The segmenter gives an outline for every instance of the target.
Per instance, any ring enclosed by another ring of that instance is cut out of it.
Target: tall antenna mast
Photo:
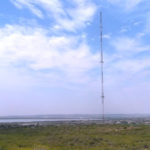
[[[103,72],[103,63],[104,65],[103,56],[103,27],[102,16],[102,12],[100,12],[100,47],[101,59],[100,64],[101,62],[101,92],[102,106],[102,115],[103,123],[105,118],[104,113],[104,80],[103,75],[104,77]]]

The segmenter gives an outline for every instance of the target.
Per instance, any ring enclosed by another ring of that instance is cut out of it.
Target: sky
[[[9,115],[24,115],[47,114],[98,114],[102,113],[101,94],[100,69],[100,12],[103,12],[103,39],[104,61],[104,80],[105,102],[105,113],[110,114],[145,113],[150,113],[150,41],[150,0],[56,0],[3,0],[0,5],[0,116]]]

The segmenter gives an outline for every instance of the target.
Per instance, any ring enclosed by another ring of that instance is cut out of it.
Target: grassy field
[[[142,125],[98,125],[95,124],[91,125],[65,125],[41,127],[42,126],[36,127],[13,127],[0,126],[0,150],[146,150],[150,149],[150,126]]]

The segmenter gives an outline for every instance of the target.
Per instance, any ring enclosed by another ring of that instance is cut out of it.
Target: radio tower
[[[104,77],[103,72],[103,63],[104,65],[103,56],[103,27],[102,16],[102,12],[100,12],[100,47],[101,59],[100,64],[101,62],[101,92],[102,106],[102,118],[104,123],[105,118],[104,113],[104,82],[103,75]]]

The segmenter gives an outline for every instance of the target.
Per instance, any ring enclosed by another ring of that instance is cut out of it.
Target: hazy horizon
[[[0,116],[1,117],[29,117],[40,116],[44,116],[42,117],[47,116],[89,116],[87,115],[92,116],[96,115],[94,116],[100,116],[101,118],[102,114],[29,114],[25,115],[27,114],[21,115],[22,114],[14,115],[16,114],[12,115],[8,115]],[[125,113],[124,114],[122,113],[118,114],[105,114],[105,116],[113,115],[111,116],[115,115],[113,116],[117,115],[115,116],[120,115],[122,116],[127,115],[134,116],[135,114],[135,116],[150,115],[150,113],[129,113],[131,114]]]

